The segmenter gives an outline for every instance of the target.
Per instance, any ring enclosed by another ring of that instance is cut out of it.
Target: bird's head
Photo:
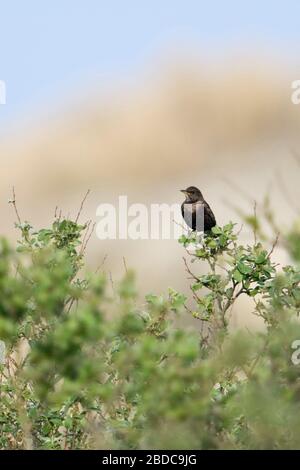
[[[184,190],[179,190],[185,194],[186,200],[188,202],[196,202],[201,201],[203,200],[203,196],[201,192],[197,187],[191,186]]]

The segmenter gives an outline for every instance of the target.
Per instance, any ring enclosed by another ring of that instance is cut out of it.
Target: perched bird
[[[180,190],[185,194],[186,199],[181,206],[181,212],[186,224],[194,231],[203,231],[206,233],[210,231],[212,227],[216,226],[216,220],[214,215],[210,207],[206,201],[205,201],[201,192],[197,187],[191,186],[184,190]]]

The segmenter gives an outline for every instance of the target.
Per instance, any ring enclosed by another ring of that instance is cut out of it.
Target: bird
[[[182,216],[186,224],[194,231],[203,232],[207,235],[215,225],[216,227],[216,220],[214,214],[211,209],[209,205],[205,200],[201,192],[197,187],[193,186],[189,186],[188,188],[180,191],[184,193],[185,197],[185,201],[182,203],[181,208]]]

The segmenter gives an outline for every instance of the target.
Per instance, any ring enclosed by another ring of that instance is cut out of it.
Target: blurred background
[[[14,229],[15,214],[8,202],[14,185],[20,217],[39,227],[52,221],[55,207],[59,206],[64,214],[75,214],[87,189],[92,190],[81,219],[96,219],[96,207],[103,202],[116,203],[120,194],[127,194],[130,203],[182,203],[181,187],[198,185],[213,209],[219,224],[225,224],[230,219],[240,221],[235,206],[251,212],[254,199],[261,202],[266,194],[270,194],[280,225],[288,227],[296,213],[290,202],[299,200],[299,164],[293,156],[299,149],[300,107],[291,103],[291,82],[300,78],[299,35],[300,2],[248,1],[143,1],[56,0],[40,2],[36,0],[0,2],[0,44],[1,58],[0,79],[5,81],[7,89],[6,105],[0,105],[0,193],[1,233],[15,240],[17,235]],[[135,269],[140,293],[166,291],[169,286],[188,292],[188,283],[182,260],[183,248],[175,241],[99,241],[93,233],[87,253],[89,265],[96,268],[107,254],[104,268],[116,280],[124,273],[123,256],[127,265]],[[253,321],[236,314],[235,325]],[[252,236],[246,227],[241,235],[245,239]],[[280,262],[282,256],[278,248],[276,255]]]

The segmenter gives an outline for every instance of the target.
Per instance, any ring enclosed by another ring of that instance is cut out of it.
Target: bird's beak
[[[184,193],[186,196],[187,192],[187,191],[183,189],[181,189],[180,192]]]

